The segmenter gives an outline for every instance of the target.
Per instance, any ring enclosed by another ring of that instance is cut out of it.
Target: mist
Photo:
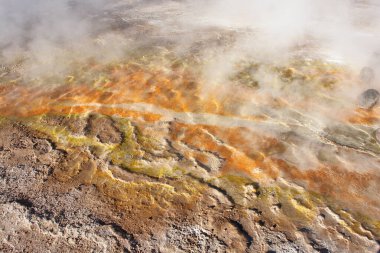
[[[224,102],[234,96],[239,103],[227,108],[242,117],[263,111],[273,119],[282,120],[287,124],[305,124],[294,119],[294,111],[271,109],[271,104],[259,99],[266,96],[285,99],[291,106],[306,100],[309,104],[298,113],[312,119],[315,127],[312,131],[317,134],[333,123],[332,118],[344,109],[353,111],[356,107],[357,96],[366,88],[380,88],[380,4],[373,0],[338,0],[334,1],[322,0],[268,0],[264,1],[222,0],[169,1],[77,0],[34,0],[0,0],[0,60],[2,65],[12,69],[13,65],[24,79],[35,79],[47,75],[63,77],[90,59],[103,63],[123,61],[140,48],[159,47],[166,48],[181,57],[193,57],[197,59],[201,73],[203,94],[213,94]],[[350,73],[351,78],[338,81],[338,85],[322,94],[342,102],[332,105],[316,95],[319,88],[314,85],[305,87],[301,81],[296,80],[287,85],[273,69],[290,65],[296,59],[302,59],[306,62],[317,60],[337,66]],[[255,90],[238,87],[232,84],[231,78],[236,72],[236,66],[244,62],[253,62],[259,66],[250,72],[259,85]],[[366,65],[375,71],[375,81],[368,83],[358,81],[359,72]],[[306,148],[297,157],[299,164],[305,164],[305,160],[314,160],[304,153],[312,152],[313,158],[315,150]],[[281,131],[267,128],[264,132],[279,136]],[[298,151],[311,144],[304,141]]]
[[[111,34],[119,36],[120,40],[112,44],[113,48],[121,47],[128,48],[122,44],[131,41],[137,44],[155,38],[167,36],[167,40],[177,44],[177,48],[184,50],[200,39],[220,36],[224,31],[234,31],[236,37],[228,55],[229,59],[249,56],[270,61],[285,59],[295,52],[295,48],[323,56],[326,60],[335,61],[350,65],[357,70],[366,65],[378,67],[379,63],[380,21],[379,13],[380,5],[374,1],[345,0],[331,1],[294,0],[282,1],[276,0],[247,2],[242,0],[234,1],[225,0],[221,1],[210,0],[200,1],[123,1],[88,0],[80,1],[71,0],[55,1],[38,0],[34,1],[20,0],[8,1],[0,0],[0,46],[2,59],[6,61],[26,53],[30,57],[45,59],[60,54],[64,50],[69,50],[86,56],[99,55],[89,41]],[[150,25],[150,31],[136,38],[137,25]],[[219,32],[211,33],[210,28],[219,29]],[[157,41],[152,41],[152,45],[162,43]],[[197,32],[203,32],[201,38]],[[214,50],[210,47],[205,52]]]

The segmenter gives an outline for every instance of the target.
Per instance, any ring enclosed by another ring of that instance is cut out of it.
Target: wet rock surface
[[[378,102],[380,95],[380,94],[377,90],[373,89],[369,89],[360,94],[360,95],[358,99],[358,106],[364,109],[370,109],[374,107]]]

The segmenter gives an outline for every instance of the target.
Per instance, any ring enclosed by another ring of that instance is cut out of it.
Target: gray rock
[[[324,129],[324,138],[325,138],[336,145],[341,146],[348,147],[356,150],[360,150],[368,153],[369,152],[373,154],[380,155],[380,147],[378,143],[374,142],[373,129],[364,127],[339,124],[339,125],[330,126]]]
[[[361,94],[358,99],[359,100],[358,103],[359,107],[363,108],[364,109],[370,109],[376,105],[379,99],[380,95],[380,94],[377,90],[373,89],[368,89]]]
[[[369,67],[364,67],[361,69],[360,76],[359,75],[360,79],[360,80],[364,82],[365,83],[372,83],[372,81],[373,81],[375,77],[375,73],[373,69]]]

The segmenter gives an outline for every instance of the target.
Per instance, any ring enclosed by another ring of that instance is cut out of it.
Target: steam
[[[166,47],[180,56],[197,58],[201,69],[204,86],[204,93],[213,93],[225,99],[237,96],[240,102],[231,110],[244,116],[264,111],[270,117],[284,120],[294,116],[295,111],[271,111],[268,105],[259,98],[268,94],[276,98],[284,98],[292,102],[310,100],[313,106],[296,113],[308,115],[320,129],[312,130],[317,132],[332,123],[329,116],[340,112],[341,108],[354,110],[356,98],[360,92],[369,87],[380,88],[380,5],[377,0],[339,0],[335,1],[321,0],[255,0],[251,1],[235,0],[180,0],[174,1],[140,0],[0,0],[0,64],[7,66],[23,66],[19,71],[23,77],[36,78],[45,75],[65,76],[82,62],[92,59],[105,63],[114,61],[123,60],[140,47]],[[317,59],[342,66],[358,76],[361,68],[365,66],[371,67],[375,71],[376,79],[373,83],[360,83],[356,77],[342,83],[327,95],[342,102],[332,105],[316,96],[316,88],[308,87],[308,91],[297,81],[292,82],[290,88],[285,88],[280,78],[271,71],[272,66],[288,66],[295,57],[306,59]],[[229,85],[232,76],[236,71],[236,66],[243,61],[258,63],[259,67],[249,71],[257,80],[260,85],[255,91]],[[275,136],[280,134],[277,130],[269,129]],[[310,147],[309,143],[302,143],[299,147]],[[296,154],[295,157],[309,157],[304,154]],[[296,124],[306,124],[303,120]]]
[[[74,54],[86,52],[85,56],[98,55],[97,49],[89,45],[89,40],[111,34],[119,36],[119,40],[110,47],[115,48],[121,43],[120,47],[126,47],[123,42],[132,40],[136,44],[152,40],[152,36],[165,38],[176,44],[178,49],[190,48],[194,42],[212,37],[220,37],[224,31],[235,31],[237,38],[229,54],[229,58],[237,54],[239,58],[244,55],[253,55],[257,58],[278,60],[289,55],[296,46],[305,50],[311,47],[312,51],[324,54],[326,59],[341,62],[353,66],[356,70],[367,64],[377,68],[379,64],[380,20],[379,14],[380,6],[375,0],[341,0],[332,2],[327,0],[316,1],[308,0],[294,0],[282,1],[278,0],[258,1],[229,0],[185,1],[131,1],[115,0],[111,1],[101,0],[55,0],[51,1],[41,0],[32,1],[24,0],[5,1],[0,0],[0,47],[2,59],[6,61],[26,52],[33,59],[42,61],[59,55],[64,50],[71,49]],[[150,26],[153,32],[148,32],[136,38],[137,29],[143,30]],[[217,31],[212,33],[210,27]],[[114,37],[106,41],[114,41]],[[157,39],[154,43],[160,43]]]
[[[249,28],[257,32],[255,37],[249,39],[254,49],[268,51],[286,50],[281,53],[287,53],[289,47],[315,42],[316,46],[326,51],[330,57],[335,57],[350,63],[357,62],[357,64],[368,64],[374,53],[379,50],[379,33],[380,29],[379,4],[375,1],[359,1],[341,0],[332,2],[325,0],[319,1],[305,0],[297,0],[281,1],[277,0],[261,1],[231,1],[226,0],[222,1],[215,1],[204,11],[205,15],[200,18],[216,26],[220,25],[233,28]]]
[[[34,1],[20,0],[10,1],[0,0],[0,57],[2,64],[13,65],[22,60],[23,74],[35,77],[49,73],[59,75],[63,75],[68,72],[71,64],[78,60],[93,57],[101,57],[106,58],[115,54],[122,47],[124,41],[115,34],[112,35],[104,33],[100,36],[99,32],[106,27],[105,24],[99,21],[100,15],[110,7],[107,1],[99,0],[90,0],[78,1],[64,0],[60,1],[56,0],[50,1],[38,0]],[[116,46],[114,42],[108,49],[113,46],[113,50],[105,51],[101,42],[107,39],[120,44]]]

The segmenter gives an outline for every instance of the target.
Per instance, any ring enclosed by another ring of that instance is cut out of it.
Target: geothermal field
[[[250,0],[32,0],[0,0],[0,252],[238,252],[288,253],[299,252],[379,252],[380,233],[380,3],[376,0]]]

